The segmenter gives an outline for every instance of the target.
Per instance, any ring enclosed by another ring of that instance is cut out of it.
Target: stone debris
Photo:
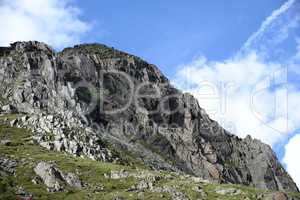
[[[190,200],[184,193],[180,191],[177,188],[173,187],[166,186],[162,187],[157,187],[151,190],[152,192],[163,193],[167,193],[171,195],[172,199],[173,200]]]
[[[196,186],[192,189],[195,191],[201,194],[202,197],[207,197],[208,195],[200,185]]]
[[[132,174],[131,174],[127,171],[126,171],[123,169],[119,171],[111,171],[110,177],[111,179],[115,179],[128,178],[130,176],[132,176]]]
[[[17,161],[13,159],[8,158],[0,155],[0,174],[1,176],[1,172],[7,173],[9,174],[13,174],[11,175],[15,174],[15,169],[18,165],[18,161]]]
[[[102,146],[101,139],[98,135],[89,128],[84,125],[81,121],[73,117],[65,119],[59,116],[49,115],[33,115],[29,117],[27,116],[18,118],[11,121],[10,125],[24,128],[28,128],[34,132],[33,140],[40,144],[43,147],[49,150],[64,151],[74,155],[79,156],[83,155],[88,157],[94,160],[105,161],[111,161],[118,160],[118,158],[112,156],[110,150]]]
[[[218,188],[214,191],[218,194],[223,195],[238,195],[242,193],[242,191],[238,189],[232,188]]]
[[[22,186],[18,186],[15,191],[15,194],[18,196],[25,197],[29,196],[29,194]]]

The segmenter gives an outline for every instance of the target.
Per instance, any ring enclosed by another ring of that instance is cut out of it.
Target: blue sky
[[[242,1],[238,0],[222,1],[215,0],[205,1],[192,0],[187,3],[184,1],[164,0],[166,1],[156,0],[150,1],[128,0],[121,1],[117,0],[107,1],[101,1],[88,0],[84,1],[76,1],[76,3],[81,9],[83,14],[82,19],[95,22],[95,27],[83,41],[91,42],[95,41],[107,44],[139,56],[156,65],[168,76],[174,75],[174,68],[200,54],[204,54],[209,59],[218,60],[227,58],[233,55],[242,45],[247,40],[250,35],[258,29],[262,21],[275,9],[281,6],[284,2],[283,0],[260,0]]]
[[[98,0],[1,0],[0,5],[0,27],[5,27],[0,34],[0,46],[6,46],[15,41],[22,40],[36,40],[48,43],[57,50],[80,43],[102,43],[141,57],[149,62],[158,66],[161,70],[176,86],[185,91],[194,94],[203,108],[224,127],[240,137],[244,137],[248,134],[271,145],[288,171],[300,187],[300,160],[298,155],[300,143],[300,36],[300,0],[230,0],[226,1],[214,0],[192,0],[188,1],[170,0],[153,0],[149,1],[133,0],[112,0],[108,1]]]

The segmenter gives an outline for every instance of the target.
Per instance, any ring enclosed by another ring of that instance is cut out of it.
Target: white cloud
[[[300,186],[300,166],[299,152],[300,142],[300,135],[297,135],[293,137],[285,147],[285,155],[283,161],[286,164],[288,173],[294,178],[294,180],[298,186],[299,188]]]
[[[2,27],[0,34],[0,46],[6,46],[13,42],[18,41],[36,40],[45,42],[57,48],[60,48],[80,42],[80,37],[90,29],[90,24],[79,19],[80,10],[70,4],[69,0],[4,0],[0,2],[0,27]]]
[[[248,134],[269,144],[273,145],[283,139],[289,133],[298,127],[295,125],[288,127],[288,124],[295,124],[300,118],[296,113],[300,113],[300,108],[297,108],[297,104],[300,100],[300,95],[294,90],[289,90],[289,99],[288,97],[286,71],[280,64],[269,62],[265,62],[254,52],[242,57],[237,57],[221,62],[208,62],[205,58],[201,57],[190,63],[181,67],[177,75],[175,84],[184,90],[194,94],[197,98],[201,106],[206,109],[209,115],[218,121],[224,126],[230,126],[232,132],[244,138]],[[288,104],[293,110],[294,114],[290,120],[287,115],[288,109]],[[273,90],[270,87],[274,81],[280,86]]]

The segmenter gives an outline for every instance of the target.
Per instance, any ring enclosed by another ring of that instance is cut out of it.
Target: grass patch
[[[184,192],[191,200],[202,199],[213,200],[213,199],[236,200],[243,199],[247,197],[254,200],[257,194],[268,194],[272,192],[244,186],[227,184],[222,185],[216,184],[194,183],[187,178],[183,179],[179,175],[165,171],[161,172],[149,170],[141,165],[131,164],[132,165],[98,162],[87,158],[77,157],[65,153],[49,151],[35,144],[30,141],[31,132],[27,130],[6,126],[8,125],[0,125],[0,140],[7,139],[11,140],[11,145],[8,146],[0,145],[0,155],[12,158],[22,162],[16,169],[16,176],[0,176],[0,200],[19,200],[14,194],[15,188],[21,186],[27,191],[34,196],[34,200],[38,199],[45,200],[61,199],[68,200],[99,200],[113,200],[117,197],[122,197],[127,200],[146,199],[144,200],[171,199],[171,194],[159,193],[154,193],[147,190],[141,195],[141,193],[128,191],[128,189],[140,181],[133,177],[121,179],[110,179],[105,177],[105,174],[110,174],[111,171],[118,171],[122,169],[131,172],[136,172],[141,169],[154,175],[159,175],[163,177],[171,176],[171,179],[164,178],[157,182],[156,186],[163,186],[176,187],[178,191]],[[42,184],[34,185],[31,180],[36,176],[33,169],[39,161],[53,161],[59,169],[65,172],[70,172],[77,173],[83,182],[89,185],[81,190],[65,186],[65,191],[53,193],[47,192],[47,188]],[[215,192],[217,188],[233,188],[240,189],[243,193],[236,195],[220,195]],[[194,190],[195,186],[200,186],[209,196],[203,197],[200,193]],[[291,193],[288,195],[300,200],[300,193]],[[103,186],[103,190],[96,192],[94,191],[96,186]],[[133,156],[125,152],[124,154],[129,157]]]

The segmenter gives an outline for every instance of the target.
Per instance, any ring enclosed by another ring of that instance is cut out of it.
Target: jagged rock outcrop
[[[78,177],[78,176],[72,173],[64,173],[55,167],[53,164],[45,162],[41,162],[37,164],[37,165],[34,169],[34,171],[45,185],[47,186],[49,191],[53,192],[60,191],[63,189],[63,183],[67,184],[72,187],[78,188],[82,188],[83,186],[82,182],[81,181]]]
[[[54,167],[53,165],[43,162],[39,163],[38,164],[34,169],[35,173],[39,176],[42,181],[49,189],[49,191],[53,191],[53,192],[62,190],[63,188],[61,184],[60,185],[60,181],[63,181],[63,179],[59,170]]]
[[[94,157],[106,151],[104,144],[100,141],[107,140],[117,148],[132,152],[140,159],[153,168],[181,171],[213,181],[248,185],[266,189],[298,191],[297,186],[278,161],[275,154],[269,146],[249,137],[242,139],[227,132],[208,116],[192,95],[184,93],[174,88],[156,67],[136,57],[99,44],[80,45],[65,49],[61,52],[57,53],[45,44],[37,42],[17,42],[6,48],[0,48],[0,89],[2,110],[6,112],[8,107],[27,115],[33,115],[37,113],[46,116],[54,116],[65,124],[69,120],[74,120],[76,124],[81,124],[78,129],[72,127],[48,128],[47,119],[43,123],[39,119],[20,123],[14,122],[13,125],[30,126],[37,130],[37,137],[50,132],[54,135],[58,142],[46,143],[45,146],[51,149],[64,150],[71,153],[88,155]],[[69,145],[74,138],[79,146],[75,149]],[[62,142],[65,137],[67,142]]]

